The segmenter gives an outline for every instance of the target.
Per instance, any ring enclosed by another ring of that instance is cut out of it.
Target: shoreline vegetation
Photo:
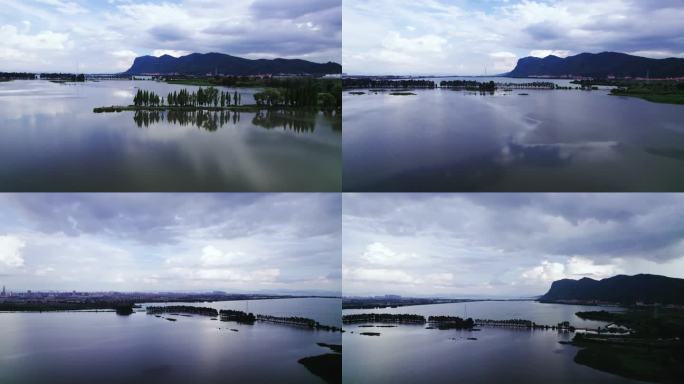
[[[371,309],[394,308],[408,306],[460,303],[499,301],[533,301],[533,299],[454,299],[432,298],[421,298],[399,297],[355,297],[343,298],[342,309]]]
[[[631,379],[651,381],[661,383],[676,383],[684,376],[684,343],[681,338],[684,333],[684,311],[680,308],[667,308],[651,307],[647,308],[631,307],[625,312],[590,311],[576,313],[577,316],[584,319],[611,322],[603,331],[596,334],[576,334],[569,344],[580,348],[574,359],[576,363]]]
[[[335,350],[334,353],[328,353],[316,356],[306,357],[298,360],[298,363],[303,365],[305,367],[313,374],[323,379],[326,383],[333,384],[342,383],[342,346],[338,344],[339,348],[339,352],[331,347],[328,348]],[[327,345],[320,345],[324,343],[318,343],[319,346],[328,347]]]
[[[0,312],[51,312],[97,310],[115,311],[118,307],[133,308],[138,308],[140,303],[196,302],[212,302],[258,300],[285,299],[310,298],[340,298],[328,296],[293,296],[234,294],[224,294],[220,293],[202,294],[159,293],[155,294],[141,293],[93,293],[91,297],[86,293],[74,293],[68,292],[62,293],[34,292],[32,293],[19,293],[12,296],[0,298]]]
[[[406,79],[402,80],[393,79],[361,78],[344,78],[343,83],[343,89],[347,91],[352,95],[362,95],[366,92],[354,91],[360,89],[366,89],[371,93],[381,93],[390,90],[389,95],[412,95],[412,93],[401,90],[416,89],[442,89],[461,90],[475,92],[482,94],[493,94],[498,91],[509,92],[516,90],[574,90],[593,91],[600,90],[599,86],[611,87],[609,95],[641,98],[649,102],[684,105],[684,81],[644,80],[577,80],[571,81],[572,86],[561,86],[549,81],[533,81],[525,83],[500,83],[492,81],[484,82],[473,80],[453,80],[437,82],[429,80]]]
[[[57,83],[78,82],[85,82],[86,78],[84,74],[56,73],[39,73],[17,72],[0,72],[0,82],[4,82],[18,80],[34,80],[38,79],[42,80],[46,80]]]

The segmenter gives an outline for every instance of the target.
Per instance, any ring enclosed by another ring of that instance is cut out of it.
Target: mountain
[[[578,301],[582,302],[593,301],[600,301],[627,304],[633,304],[637,302],[671,304],[684,304],[684,279],[672,278],[663,276],[646,274],[640,274],[632,276],[619,275],[597,281],[589,278],[583,278],[579,280],[565,279],[553,282],[549,291],[538,300],[542,302],[557,302]]]
[[[204,54],[195,53],[177,58],[167,55],[159,57],[151,56],[144,56],[136,58],[131,68],[123,73],[130,75],[153,74],[170,74],[203,75],[210,73],[215,73],[238,76],[245,75],[272,74],[311,74],[315,75],[338,74],[342,72],[341,64],[330,62],[321,64],[298,59],[260,59],[254,60],[218,53],[210,53]]]
[[[523,78],[530,77],[573,77],[577,76],[599,78],[604,78],[608,76],[614,76],[619,78],[630,77],[648,77],[655,78],[684,77],[684,59],[676,58],[654,59],[613,52],[605,52],[597,54],[585,53],[564,58],[551,55],[544,58],[526,57],[519,60],[514,70],[506,76]]]

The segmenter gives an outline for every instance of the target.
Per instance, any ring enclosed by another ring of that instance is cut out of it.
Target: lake
[[[607,90],[591,91],[569,90],[516,90],[487,95],[457,90],[436,89],[432,90],[413,90],[416,96],[393,96],[386,92],[353,95],[345,91],[343,95],[343,123],[345,130],[343,141],[343,189],[347,191],[574,191],[684,191],[684,106],[652,103],[641,99],[610,96]],[[511,79],[499,78],[504,83]]]
[[[329,349],[318,346],[317,342],[341,344],[341,334],[258,322],[252,325],[215,321],[203,316],[183,317],[179,315],[174,323],[139,311],[130,316],[119,316],[112,312],[56,312],[52,313],[0,313],[0,381],[4,384],[35,383],[126,383],[130,382],[163,383],[247,382],[262,383],[282,382],[287,383],[324,383],[321,379],[311,373],[297,361],[301,358],[329,353]],[[260,314],[287,315],[281,310],[285,307],[308,309],[289,315],[300,313],[318,314],[318,319],[339,318],[341,303],[339,299],[291,299],[286,302],[266,300],[259,303]],[[241,303],[223,302],[228,307]],[[257,301],[250,301],[251,310]]]
[[[498,383],[502,382],[521,383],[639,383],[637,381],[626,379],[574,363],[573,359],[577,351],[576,347],[557,343],[570,340],[573,334],[541,330],[523,330],[489,327],[481,327],[479,331],[425,329],[425,325],[401,325],[390,328],[359,328],[357,323],[344,326],[343,344],[344,348],[343,375],[345,383],[387,382],[398,383]],[[574,316],[574,312],[581,310],[620,310],[615,307],[566,306],[558,304],[544,304],[528,301],[513,302],[479,302],[414,306],[368,310],[344,310],[343,314],[379,312],[420,314],[425,316],[440,315],[463,316],[466,310],[469,317],[502,320],[514,318],[522,318],[549,325],[567,320],[578,326],[590,326],[600,322],[585,322]],[[381,336],[365,336],[358,333],[363,332],[380,332]]]
[[[0,82],[0,174],[0,191],[339,191],[341,187],[341,117],[303,111],[285,113],[211,112],[186,113],[172,112],[152,113],[148,112],[92,113],[95,107],[131,104],[137,88],[153,91],[163,96],[181,89],[196,90],[196,86],[174,85],[152,81],[110,81],[58,84],[47,81]],[[239,88],[243,104],[253,104],[253,93],[259,90]],[[233,88],[221,88],[234,92]]]

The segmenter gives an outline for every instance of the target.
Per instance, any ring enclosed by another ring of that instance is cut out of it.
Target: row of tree
[[[163,98],[151,91],[143,90],[145,91],[139,89],[134,97],[133,101],[135,106],[156,106],[163,105]]]
[[[360,314],[343,315],[343,324],[362,323],[400,323],[423,324],[427,321],[424,316],[412,314],[391,314],[383,313],[379,314],[373,313],[364,313]]]
[[[431,316],[427,319],[429,323],[433,323],[437,325],[438,329],[442,330],[451,329],[471,329],[474,327],[475,323],[472,318],[464,319],[460,317],[446,316]]]
[[[360,88],[370,88],[368,89],[377,88],[436,88],[436,84],[434,81],[426,80],[409,79],[403,80],[384,79],[366,78],[346,78],[342,80],[343,88],[347,89]]]
[[[221,321],[234,321],[240,323],[248,324],[252,324],[255,322],[256,318],[253,313],[246,313],[241,311],[233,310],[220,310],[219,312]]]
[[[493,92],[497,89],[497,85],[494,81],[486,82],[481,82],[470,80],[453,80],[449,81],[440,81],[440,87],[445,88],[459,88],[483,92]]]
[[[254,96],[256,104],[261,106],[276,107],[286,107],[308,109],[317,109],[325,111],[330,111],[341,110],[342,106],[342,88],[340,80],[324,80],[309,78],[295,78],[268,82],[269,86],[264,91],[256,93]]]
[[[200,107],[224,107],[234,105],[241,105],[241,95],[236,91],[231,95],[229,91],[223,92],[213,87],[204,88],[200,87],[197,91],[191,92],[185,89],[168,93],[166,100],[152,91],[138,89],[133,101],[135,106],[161,106],[165,105],[187,107],[185,106]]]
[[[146,308],[147,315],[148,314],[179,313],[188,314],[194,314],[214,317],[218,316],[218,310],[208,307],[182,306],[150,306]]]

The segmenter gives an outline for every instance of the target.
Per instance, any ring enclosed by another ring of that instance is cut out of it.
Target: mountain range
[[[684,77],[684,59],[678,58],[654,59],[613,52],[605,52],[597,54],[584,53],[564,58],[552,55],[543,58],[533,57],[526,57],[518,60],[517,64],[513,71],[504,76],[521,78],[534,77],[582,77],[605,78],[609,76],[620,78],[632,77],[671,78]]]
[[[137,57],[131,67],[124,74],[130,75],[161,74],[204,75],[210,73],[237,76],[241,76],[265,74],[305,74],[316,75],[339,74],[343,71],[340,64],[330,62],[321,64],[299,59],[260,59],[252,60],[220,53],[193,53],[179,58],[168,55],[158,57],[148,56]]]
[[[671,304],[684,304],[684,279],[666,277],[657,275],[642,274],[632,276],[620,275],[600,280],[596,280],[589,278],[583,278],[579,280],[565,279],[553,282],[549,291],[538,300],[544,302],[592,302],[597,301],[626,304],[633,304],[637,302]]]

